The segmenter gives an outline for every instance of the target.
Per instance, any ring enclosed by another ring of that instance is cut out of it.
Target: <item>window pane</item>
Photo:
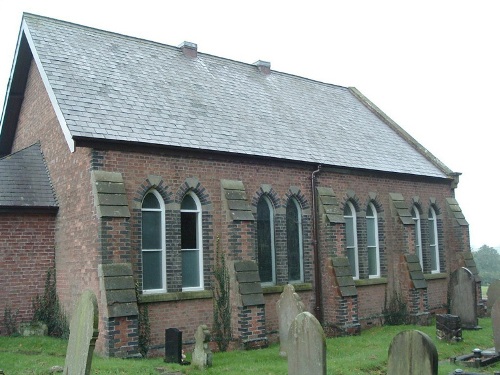
[[[434,220],[429,220],[429,243],[432,245],[436,244],[435,243]]]
[[[367,221],[367,242],[368,246],[376,246],[376,236],[375,219],[373,218],[368,218]]]
[[[162,265],[161,263],[162,255],[161,251],[142,251],[143,265],[143,290],[156,289],[160,289],[163,287],[162,282]]]
[[[149,208],[158,209],[160,208],[160,204],[156,196],[152,193],[148,193],[144,198],[142,207],[145,208]]]
[[[286,219],[288,262],[288,276],[289,280],[301,280],[301,270],[300,247],[299,214],[296,203],[291,200],[287,206]]]
[[[257,211],[257,222],[258,244],[258,257],[259,271],[261,282],[273,282],[272,249],[271,222],[269,204],[263,199],[261,199],[258,204]]]
[[[186,195],[183,200],[181,204],[181,210],[198,210],[197,204],[196,203],[194,199],[191,195]]]
[[[354,227],[353,218],[345,218],[346,236],[346,241],[347,247],[353,247],[354,245]]]
[[[373,212],[372,207],[371,205],[368,205],[366,213],[366,216],[374,216]]]
[[[430,249],[431,266],[431,270],[434,271],[438,269],[437,264],[437,259],[436,248],[435,246],[431,246]]]
[[[142,211],[142,249],[159,249],[162,247],[161,230],[161,212],[151,211]]]
[[[189,287],[199,287],[200,285],[199,258],[199,251],[195,250],[182,250],[182,287],[186,288]]]
[[[181,249],[197,249],[197,217],[198,213],[194,212],[181,212]]]
[[[377,265],[376,247],[369,247],[368,250],[368,261],[369,275],[376,275],[378,274]]]
[[[356,277],[356,269],[355,256],[355,252],[354,248],[350,248],[348,249],[347,250],[347,254],[351,270],[352,276],[355,277]]]

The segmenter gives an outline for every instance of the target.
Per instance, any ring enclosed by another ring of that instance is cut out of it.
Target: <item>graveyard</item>
[[[479,318],[479,324],[483,329],[477,330],[464,330],[461,342],[447,342],[437,339],[435,323],[428,326],[419,326],[407,325],[374,327],[364,331],[358,336],[331,338],[326,339],[326,356],[327,374],[342,374],[346,375],[367,374],[387,374],[388,350],[392,340],[400,332],[410,330],[419,330],[429,336],[437,348],[440,375],[450,374],[459,367],[449,362],[451,358],[471,352],[475,348],[487,349],[494,346],[492,330],[492,322],[490,318]],[[208,374],[250,374],[254,373],[267,374],[287,374],[287,360],[280,355],[280,344],[274,344],[265,349],[213,353],[213,365],[203,370],[196,369],[192,366],[184,366],[164,363],[163,358],[131,359],[104,358],[94,355],[91,374]],[[6,375],[15,374],[48,374],[53,366],[64,366],[68,341],[49,337],[0,337],[0,367]],[[496,371],[500,371],[500,364],[496,363],[488,367],[477,369],[467,369],[462,367],[462,370],[477,373],[492,374]],[[187,360],[191,361],[192,353],[186,352]]]

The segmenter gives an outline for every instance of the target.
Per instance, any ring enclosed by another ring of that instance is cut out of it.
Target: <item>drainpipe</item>
[[[314,259],[315,301],[315,305],[314,312],[315,316],[322,325],[323,322],[322,299],[321,276],[320,259],[318,245],[319,239],[318,241],[319,236],[317,227],[318,215],[318,209],[316,201],[317,200],[316,193],[316,175],[321,171],[321,165],[318,165],[318,168],[312,173],[311,178],[312,202],[312,207],[313,211],[311,216],[312,218],[312,239]]]

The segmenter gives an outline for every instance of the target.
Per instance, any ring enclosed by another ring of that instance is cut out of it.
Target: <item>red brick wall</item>
[[[32,301],[37,295],[43,295],[47,271],[54,266],[54,241],[55,219],[54,214],[12,213],[0,213],[0,275],[2,275],[2,287],[0,291],[0,313],[2,317],[0,321],[0,332],[5,335],[4,321],[3,317],[6,308],[10,308],[13,314],[18,310],[18,322],[30,322],[33,316]]]
[[[431,312],[436,313],[446,313],[447,298],[448,278],[443,278],[445,279],[427,280],[427,285],[429,308]]]
[[[55,237],[55,247],[56,279],[58,294],[66,310],[70,316],[79,295],[87,288],[94,290],[99,301],[97,269],[97,249],[98,239],[91,185],[90,184],[90,151],[85,148],[77,148],[73,154],[69,148],[39,73],[34,62],[32,62],[13,146],[13,152],[22,149],[40,141],[59,206],[56,222]]]

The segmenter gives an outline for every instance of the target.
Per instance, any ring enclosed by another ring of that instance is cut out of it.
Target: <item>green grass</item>
[[[436,345],[440,359],[439,375],[449,374],[458,367],[449,363],[449,358],[470,353],[477,347],[484,349],[493,347],[491,319],[480,319],[481,331],[463,331],[463,340],[459,343],[448,343],[436,340],[435,325],[425,327],[419,326],[394,326],[376,327],[363,331],[360,336],[333,338],[327,340],[327,360],[328,374],[347,375],[385,374],[388,350],[391,340],[401,330],[418,329],[429,335]],[[213,367],[203,371],[196,370],[188,366],[165,364],[161,358],[141,359],[110,359],[94,356],[91,373],[104,375],[117,374],[159,374],[159,368],[171,371],[180,371],[185,374],[198,375],[234,374],[239,375],[249,374],[282,375],[287,373],[287,361],[278,356],[279,346],[275,344],[266,349],[247,351],[237,351],[222,353],[214,353]],[[0,337],[0,369],[3,369],[6,375],[17,374],[30,374],[44,375],[49,374],[49,368],[56,365],[63,366],[67,341],[45,337],[38,338],[10,337]],[[500,370],[500,363],[474,372],[491,372]]]

